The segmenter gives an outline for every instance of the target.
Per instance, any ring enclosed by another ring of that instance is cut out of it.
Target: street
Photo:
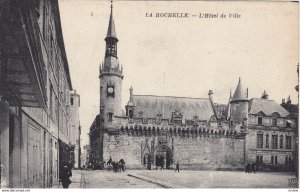
[[[89,170],[88,171],[82,170],[73,170],[73,175],[70,179],[73,181],[69,188],[288,188],[288,179],[296,177],[292,173],[280,172],[273,173],[267,172],[262,172],[247,174],[243,172],[215,171],[181,171],[179,173],[169,170],[131,170],[121,173],[116,173],[109,171],[103,171],[97,170],[93,171]]]

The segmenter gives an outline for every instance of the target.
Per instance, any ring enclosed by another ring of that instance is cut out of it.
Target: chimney
[[[132,101],[133,101],[133,90],[132,85],[129,90],[130,92],[130,96],[129,100]]]
[[[264,89],[264,92],[262,94],[261,99],[268,99],[268,95],[266,91]]]
[[[209,93],[208,93],[210,101],[212,102],[212,98],[213,92],[212,90],[209,90]]]

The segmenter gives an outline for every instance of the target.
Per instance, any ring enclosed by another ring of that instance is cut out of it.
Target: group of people
[[[252,171],[255,175],[256,171],[256,168],[257,170],[256,165],[254,162],[252,164],[248,163],[246,165],[245,169],[246,173],[251,173]]]
[[[125,172],[125,163],[124,159],[120,159],[118,163],[118,161],[113,161],[110,155],[108,162],[107,160],[107,165],[111,165],[113,169],[112,168],[113,172]]]

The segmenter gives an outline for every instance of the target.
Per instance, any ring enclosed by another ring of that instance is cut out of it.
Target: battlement
[[[172,122],[171,119],[165,118],[161,119],[153,118],[131,118],[124,116],[115,116],[112,121],[107,124],[104,128],[107,132],[112,133],[134,135],[145,135],[149,136],[154,135],[160,135],[167,134],[172,136],[195,137],[201,136],[214,137],[240,137],[241,132],[234,129],[229,129],[229,122],[224,122],[219,125],[216,123],[214,121],[212,126],[212,122],[200,121],[185,120],[185,123]]]

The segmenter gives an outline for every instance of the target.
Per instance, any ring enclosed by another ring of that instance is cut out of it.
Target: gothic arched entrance
[[[162,164],[164,168],[169,169],[171,164],[172,164],[172,152],[170,148],[164,145],[160,145],[156,148],[155,153],[155,164],[158,168],[162,166]]]

